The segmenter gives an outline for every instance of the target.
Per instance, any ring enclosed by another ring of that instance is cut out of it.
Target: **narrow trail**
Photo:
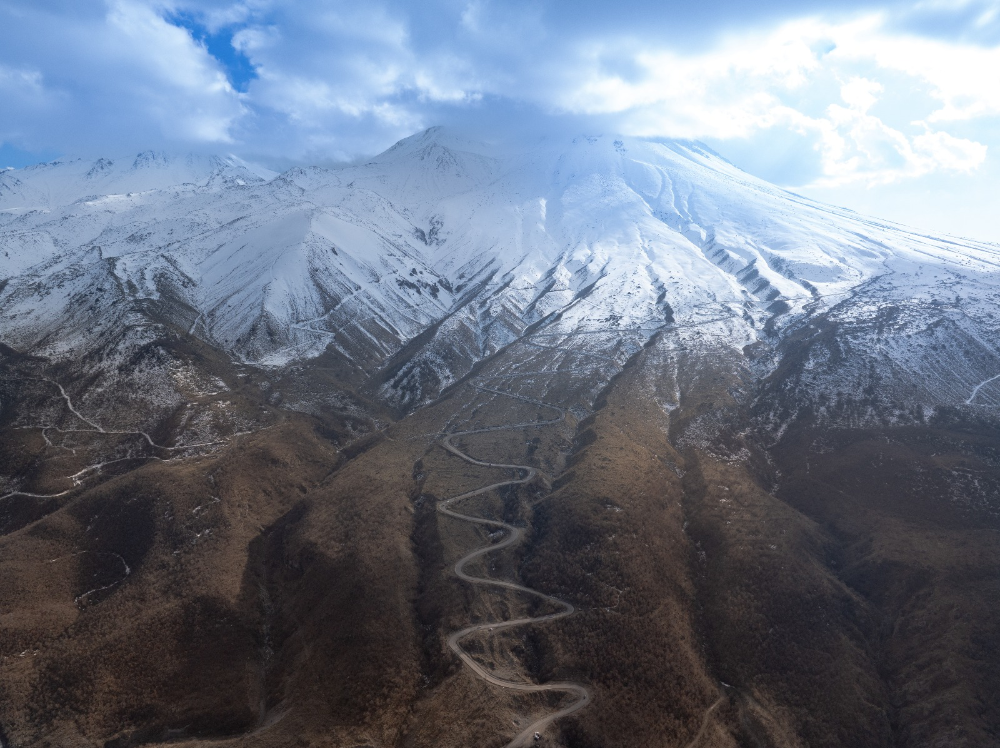
[[[706,733],[713,713],[724,702],[726,697],[723,695],[718,698],[705,712],[698,732],[687,745],[686,748],[696,748]]]
[[[49,383],[57,387],[70,412],[92,428],[88,429],[65,429],[52,425],[36,426],[30,428],[38,428],[45,431],[50,429],[59,433],[95,433],[111,435],[141,436],[151,447],[168,451],[182,450],[191,448],[221,444],[225,441],[206,442],[174,446],[167,446],[159,444],[146,432],[139,430],[108,430],[83,416],[75,407],[70,397],[61,384],[53,379],[45,378],[19,377],[25,381],[37,381]]]
[[[104,428],[83,416],[74,406],[72,401],[68,394],[60,383],[54,380],[48,379],[43,379],[39,381],[49,382],[57,387],[69,410],[78,418],[98,432],[104,433]]]
[[[120,562],[123,568],[123,575],[118,579],[108,584],[87,591],[75,597],[73,602],[81,609],[85,606],[85,602],[89,596],[116,586],[124,582],[131,574],[131,570],[128,564],[120,554],[112,552],[100,552],[82,551],[63,558],[81,555],[84,553],[95,553],[96,555],[113,556]],[[47,562],[52,563],[63,559],[54,559]]]
[[[66,495],[72,492],[73,489],[68,489],[61,492],[53,494],[40,494],[22,491],[15,491],[9,492],[0,496],[0,501],[14,496],[24,496],[29,498],[44,499],[58,498]]]
[[[614,327],[545,332],[541,331],[531,333],[526,337],[533,338],[540,338],[561,337],[565,338],[583,335],[623,335],[629,333],[637,334],[644,333],[652,333],[684,329],[705,326],[739,318],[735,315],[730,314],[691,322],[677,323],[661,323],[654,326]],[[547,346],[535,346],[539,347],[549,347]],[[709,306],[717,306],[713,304]]]
[[[167,459],[152,455],[144,456],[131,456],[109,460],[89,465],[69,476],[64,476],[66,480],[70,480],[74,484],[71,488],[52,494],[41,494],[18,490],[13,491],[0,495],[0,501],[16,496],[21,496],[38,499],[53,499],[68,495],[82,485],[87,475],[100,470],[105,466],[130,461],[158,461],[162,463],[168,463],[184,459],[183,457],[176,457]]]
[[[981,389],[986,385],[996,380],[1000,379],[1000,373],[978,384],[973,390],[969,398],[965,402],[965,404],[970,405],[972,404]]]
[[[437,511],[447,516],[470,523],[503,530],[509,534],[503,541],[477,548],[462,557],[454,566],[456,576],[471,584],[507,589],[527,594],[563,608],[555,613],[472,625],[451,634],[447,641],[449,647],[473,673],[488,683],[507,689],[522,692],[563,692],[578,697],[571,704],[533,722],[507,744],[504,748],[518,748],[530,743],[535,733],[541,731],[554,721],[583,709],[590,702],[591,694],[585,684],[569,681],[538,684],[502,679],[490,673],[461,647],[460,641],[471,634],[483,631],[494,632],[515,627],[557,620],[573,614],[575,609],[571,603],[514,582],[474,576],[464,571],[467,564],[485,555],[513,546],[522,539],[523,530],[505,522],[459,513],[450,507],[456,503],[508,486],[526,484],[535,478],[539,471],[528,465],[505,464],[478,460],[461,451],[451,440],[457,437],[495,431],[501,431],[543,426],[563,421],[567,409],[529,398],[484,387],[475,386],[479,390],[524,401],[557,411],[560,415],[548,420],[489,427],[450,433],[442,438],[440,444],[444,449],[473,465],[517,471],[520,477],[491,484],[438,502]]]
[[[540,344],[532,341],[525,340],[523,344],[537,349],[554,351],[567,352],[577,356],[584,356],[590,358],[609,362],[619,367],[622,365],[613,357],[584,350],[574,350],[570,351],[564,347]]]
[[[143,431],[125,430],[109,430],[83,416],[75,407],[71,398],[59,382],[48,378],[18,377],[22,380],[44,382],[56,386],[69,411],[91,428],[87,429],[64,429],[50,424],[24,427],[18,428],[31,429],[39,429],[48,447],[60,447],[76,455],[76,449],[54,444],[46,433],[51,430],[61,434],[84,433],[111,436],[121,435],[128,436],[140,436],[153,448],[169,452],[225,444],[228,440],[220,440],[173,446],[167,446],[156,443],[149,434]],[[173,461],[154,455],[129,455],[125,457],[104,461],[87,466],[66,478],[72,482],[72,488],[54,494],[41,494],[18,490],[11,491],[0,495],[0,501],[16,496],[22,496],[39,499],[59,498],[68,494],[82,484],[84,477],[108,465],[133,460],[154,460],[162,462]]]

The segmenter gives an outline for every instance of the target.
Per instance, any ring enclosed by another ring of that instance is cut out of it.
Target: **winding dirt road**
[[[509,534],[503,541],[475,549],[460,559],[454,566],[455,575],[471,584],[504,588],[527,594],[561,607],[559,611],[545,615],[472,625],[451,634],[448,639],[448,646],[478,677],[495,686],[522,692],[564,692],[578,697],[571,704],[532,723],[510,741],[505,748],[517,748],[531,743],[534,735],[556,720],[581,710],[590,702],[591,694],[584,684],[569,681],[538,684],[507,680],[494,676],[473,659],[460,645],[461,640],[474,633],[485,631],[496,632],[504,629],[556,620],[569,616],[575,611],[574,606],[568,602],[517,583],[470,575],[465,570],[466,565],[477,558],[509,547],[519,542],[523,534],[521,529],[507,523],[459,513],[450,507],[454,504],[507,486],[525,484],[536,478],[537,470],[531,466],[496,463],[478,460],[464,453],[452,443],[452,438],[475,434],[542,426],[562,421],[567,413],[564,408],[521,396],[479,386],[479,390],[524,401],[557,411],[558,417],[547,420],[483,428],[451,433],[443,437],[440,443],[444,449],[473,465],[513,470],[519,473],[520,477],[491,484],[438,502],[437,511],[447,516],[475,524],[504,530]]]
[[[61,397],[72,414],[92,428],[88,429],[65,429],[49,424],[19,428],[40,429],[46,444],[53,447],[59,446],[75,454],[77,450],[60,445],[55,445],[47,435],[47,431],[51,430],[61,434],[80,433],[96,434],[106,436],[141,436],[152,448],[172,452],[222,444],[227,441],[221,440],[174,446],[159,445],[147,432],[130,430],[108,430],[84,416],[78,411],[69,395],[61,384],[53,379],[32,377],[14,377],[23,381],[36,381],[51,384],[58,388]],[[87,466],[70,476],[65,477],[73,483],[72,488],[53,494],[40,494],[17,490],[0,495],[0,501],[17,495],[40,499],[58,498],[67,494],[80,485],[87,474],[98,470],[107,465],[132,460],[156,460],[167,463],[171,460],[152,455],[130,456],[101,462]]]
[[[712,715],[724,702],[726,697],[721,694],[718,699],[710,705],[703,715],[699,730],[689,743],[687,744],[686,748],[695,748],[701,741],[708,729]]]
[[[980,390],[985,386],[1000,378],[1000,373],[976,385],[968,399],[964,403],[970,406],[974,402]]]

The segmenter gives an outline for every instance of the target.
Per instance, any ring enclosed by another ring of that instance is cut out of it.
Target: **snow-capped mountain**
[[[0,684],[0,745],[319,744],[453,748],[471,745],[717,745],[991,746],[998,732],[997,543],[1000,513],[1000,246],[931,236],[810,201],[751,177],[701,145],[606,136],[483,144],[437,128],[408,138],[369,162],[336,169],[294,168],[278,176],[233,158],[158,155],[67,161],[0,173]]]
[[[533,326],[548,324],[551,332],[587,331],[624,354],[660,329],[708,331],[737,350],[804,319],[832,312],[843,324],[923,331],[925,345],[911,346],[908,332],[868,352],[905,371],[933,353],[939,331],[976,341],[974,352],[963,342],[951,370],[955,399],[999,365],[995,340],[1000,248],[972,241],[934,238],[804,199],[751,177],[701,145],[606,136],[544,141],[515,146],[473,142],[437,127],[406,139],[368,163],[337,169],[295,168],[276,177],[233,158],[171,157],[147,152],[131,159],[58,162],[0,174],[0,248],[4,261],[0,316],[4,344],[54,357],[84,354],[111,325],[173,325],[249,363],[272,365],[317,355],[329,346],[369,375],[420,335],[420,346],[387,373],[386,395],[401,402],[421,401]],[[618,332],[610,344],[597,331]],[[940,398],[941,387],[931,387],[927,397]]]

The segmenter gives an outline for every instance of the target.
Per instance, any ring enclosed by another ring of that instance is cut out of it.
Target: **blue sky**
[[[292,0],[0,0],[0,169],[71,154],[117,153],[149,147],[230,152],[277,167],[304,162],[329,164],[378,152],[410,133],[435,124],[459,125],[486,133],[605,132],[701,139],[744,169],[801,193],[929,230],[1000,241],[1000,222],[995,217],[1000,189],[1000,0],[920,0],[906,3],[710,0],[698,3],[488,0],[357,1]]]

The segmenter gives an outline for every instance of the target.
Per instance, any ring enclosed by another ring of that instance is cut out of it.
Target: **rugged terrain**
[[[272,174],[235,159],[160,155],[58,162],[0,174],[0,406],[0,742],[12,746],[518,746],[1000,746],[1000,571],[1000,247],[931,236],[812,202],[758,181],[698,144],[601,137],[485,145],[438,128],[410,137],[365,165]]]

